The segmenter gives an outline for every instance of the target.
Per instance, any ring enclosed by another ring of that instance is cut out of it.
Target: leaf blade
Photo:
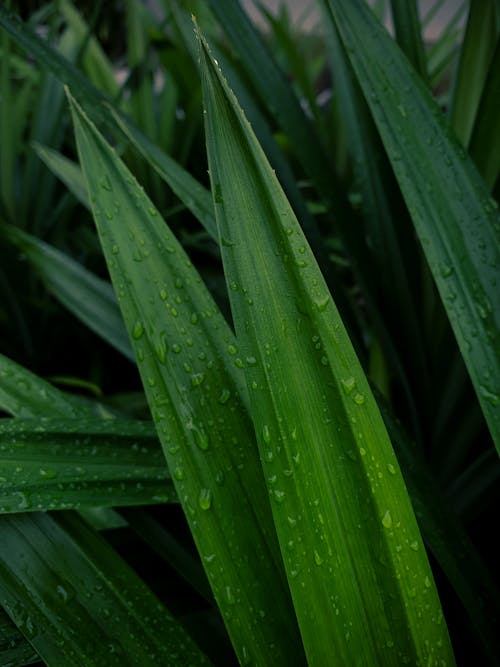
[[[179,665],[210,664],[183,629],[133,571],[112,549],[106,542],[75,515],[64,513],[54,515],[34,513],[20,516],[3,516],[0,520],[0,599],[12,619],[28,638],[35,649],[48,664],[64,664],[71,667],[83,664],[95,667],[105,665],[122,665],[125,657],[130,665],[155,666],[159,663]]]
[[[390,39],[363,3],[341,1],[330,4],[331,11],[387,151],[459,346],[498,452],[500,453],[500,388],[498,384],[500,376],[500,306],[497,285],[500,256],[499,230],[500,222],[498,207],[491,199],[486,185],[447,127],[440,111],[423,84],[410,68]],[[362,48],[353,49],[353,43],[359,41],[359,34],[363,35]],[[404,157],[411,149],[412,160]]]
[[[2,453],[0,460],[0,513],[138,505],[177,501],[154,429],[151,424],[128,420],[105,420],[98,418],[93,420],[15,419],[0,419],[0,445]]]
[[[221,247],[227,282],[231,286],[230,297],[239,345],[246,360],[245,371],[262,460],[289,583],[309,664],[324,665],[333,658],[344,664],[395,664],[404,657],[413,660],[453,660],[446,629],[438,628],[440,606],[414,518],[392,449],[366,380],[318,268],[291,209],[253,133],[203,39],[201,52],[207,145],[219,234],[232,238],[232,243]],[[413,597],[423,594],[429,607],[424,621]],[[384,469],[375,485],[370,468],[376,460]],[[424,583],[417,594],[416,581]]]
[[[258,662],[302,664],[302,652],[283,574],[274,530],[267,514],[268,508],[251,425],[244,409],[246,399],[240,372],[234,360],[234,337],[183,250],[133,177],[74,101],[70,98],[79,155],[89,190],[94,195],[93,212],[112,279],[133,344],[149,404],[173,479],[218,604],[239,658],[244,663],[254,651]]]

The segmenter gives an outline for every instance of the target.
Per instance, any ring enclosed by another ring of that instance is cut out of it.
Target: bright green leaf
[[[184,251],[133,177],[74,101],[70,98],[79,155],[89,191],[93,196],[93,213],[105,255],[127,328],[130,332],[144,387],[171,474],[218,604],[239,658],[244,663],[251,659],[260,664],[301,664],[302,652],[282,568],[252,428],[241,399],[244,394],[240,366],[242,362],[234,344],[234,337]]]
[[[201,58],[209,168],[220,236],[231,240],[221,248],[239,349],[244,366],[261,458],[290,587],[309,664],[323,666],[334,661],[340,664],[397,665],[407,662],[434,664],[454,661],[437,594],[410,502],[384,424],[331,296],[291,208],[250,127],[220,71],[202,41]]]

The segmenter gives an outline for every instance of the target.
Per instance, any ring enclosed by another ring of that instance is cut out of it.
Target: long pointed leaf
[[[85,188],[81,171],[78,165],[58,152],[35,142],[33,148],[37,154],[52,172],[61,180],[80,203],[88,209],[90,209],[90,204]]]
[[[0,419],[0,513],[6,513],[55,509],[78,509],[87,507],[152,504],[177,500],[156,435],[152,425],[131,420],[98,420],[50,420]]]
[[[0,602],[47,664],[68,667],[104,667],[113,666],[156,667],[161,664],[183,667],[210,664],[180,625],[176,622],[152,593],[107,543],[76,516],[68,513],[49,514],[36,513],[22,516],[0,517]]]
[[[335,306],[291,208],[250,127],[215,62],[202,41],[201,54],[208,156],[219,234],[231,242],[221,247],[239,348],[250,393],[251,407],[275,522],[309,665],[341,664],[396,665],[406,661],[420,663],[454,662],[437,594],[410,502],[379,412]]]
[[[441,112],[425,87],[366,5],[362,1],[330,0],[330,7],[351,62],[380,133],[419,237],[497,449],[500,454],[500,303],[498,285],[500,262],[500,219],[498,207],[490,198],[488,188],[447,127]]]
[[[251,655],[257,664],[301,664],[302,652],[272,524],[252,428],[239,396],[244,396],[239,357],[235,355],[234,337],[183,250],[133,177],[74,101],[70,98],[79,155],[89,191],[93,196],[93,212],[112,279],[133,344],[145,390],[169,468],[218,604],[239,658],[245,664]]]
[[[3,233],[23,251],[39,273],[50,292],[69,310],[90,328],[131,361],[135,359],[113,290],[110,284],[94,275],[70,257],[31,235],[10,226],[3,229]]]

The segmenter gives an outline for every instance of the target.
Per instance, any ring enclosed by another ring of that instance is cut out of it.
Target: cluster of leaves
[[[436,0],[428,16],[420,19],[416,2],[390,1],[395,37],[384,29],[385,1],[316,0],[322,31],[297,33],[284,8],[276,17],[257,2],[266,31],[258,31],[236,0],[165,0],[153,11],[139,0],[77,8],[68,0],[58,0],[18,16],[0,7],[0,410],[0,663],[63,665],[438,665],[469,664],[468,648],[485,664],[497,664],[499,599],[490,571],[500,467],[499,187],[500,117],[497,112],[500,12],[496,0],[473,0],[453,16],[436,42],[424,45],[424,28],[444,3]]]

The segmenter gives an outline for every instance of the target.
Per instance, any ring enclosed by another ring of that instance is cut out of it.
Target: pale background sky
[[[265,6],[275,13],[278,7],[283,3],[287,4],[290,10],[292,18],[296,20],[307,14],[307,19],[302,26],[306,29],[310,29],[318,24],[318,11],[314,0],[260,0],[261,4]],[[446,0],[441,9],[426,30],[425,37],[426,40],[433,40],[439,35],[442,28],[446,23],[455,13],[464,2],[461,0]],[[431,7],[435,4],[436,0],[419,0],[420,16],[425,16]],[[256,20],[258,20],[258,14],[255,10],[252,0],[242,0],[242,3]]]

